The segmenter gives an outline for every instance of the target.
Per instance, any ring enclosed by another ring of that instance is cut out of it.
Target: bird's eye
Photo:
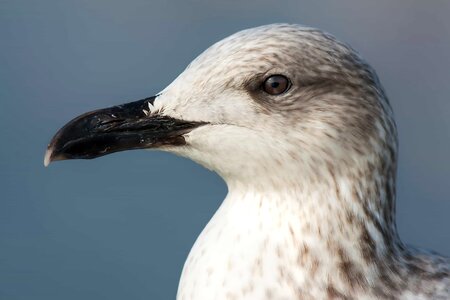
[[[282,75],[272,75],[265,80],[262,87],[264,91],[265,92],[271,95],[279,95],[287,91],[290,87],[290,82],[288,78]]]

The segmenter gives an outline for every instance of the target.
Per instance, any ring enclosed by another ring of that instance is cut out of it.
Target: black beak
[[[185,140],[183,135],[195,128],[205,124],[204,122],[193,122],[181,120],[155,114],[148,113],[149,103],[153,104],[155,97],[150,97],[145,99],[121,105],[86,113],[72,120],[59,130],[52,139],[47,149],[44,162],[45,167],[52,161],[70,159],[90,159],[116,152],[125,150],[149,148],[172,145],[170,146],[185,145]]]

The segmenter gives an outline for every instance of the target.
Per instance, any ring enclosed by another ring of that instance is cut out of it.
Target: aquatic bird
[[[274,24],[241,31],[217,42],[195,59],[172,83],[156,96],[130,103],[90,112],[76,118],[60,129],[49,144],[45,157],[45,166],[54,160],[73,159],[88,159],[123,150],[152,148],[170,152],[189,158],[218,173],[225,181],[229,190],[225,200],[196,241],[184,265],[177,295],[178,300],[243,299],[450,299],[449,259],[434,253],[409,247],[400,240],[395,221],[396,177],[398,143],[396,127],[391,106],[374,70],[355,50],[323,31],[298,25]]]

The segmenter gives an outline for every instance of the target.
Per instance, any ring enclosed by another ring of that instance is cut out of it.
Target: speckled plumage
[[[241,31],[213,45],[192,62],[184,72],[158,96],[146,114],[158,113],[175,118],[209,123],[185,135],[186,145],[164,149],[190,158],[221,175],[228,185],[229,193],[221,206],[195,243],[184,266],[177,296],[178,300],[243,299],[450,299],[449,259],[434,254],[424,252],[405,246],[398,236],[395,223],[395,188],[397,153],[397,135],[392,110],[375,72],[354,50],[322,31],[297,25],[276,24]],[[291,80],[292,86],[286,93],[276,96],[265,94],[260,87],[264,79],[271,74],[283,74]]]

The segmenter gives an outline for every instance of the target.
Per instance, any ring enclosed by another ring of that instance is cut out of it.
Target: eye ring
[[[289,79],[286,76],[278,74],[277,74],[269,76],[265,79],[262,86],[262,90],[266,93],[270,95],[279,95],[285,93],[291,87],[291,83]]]

